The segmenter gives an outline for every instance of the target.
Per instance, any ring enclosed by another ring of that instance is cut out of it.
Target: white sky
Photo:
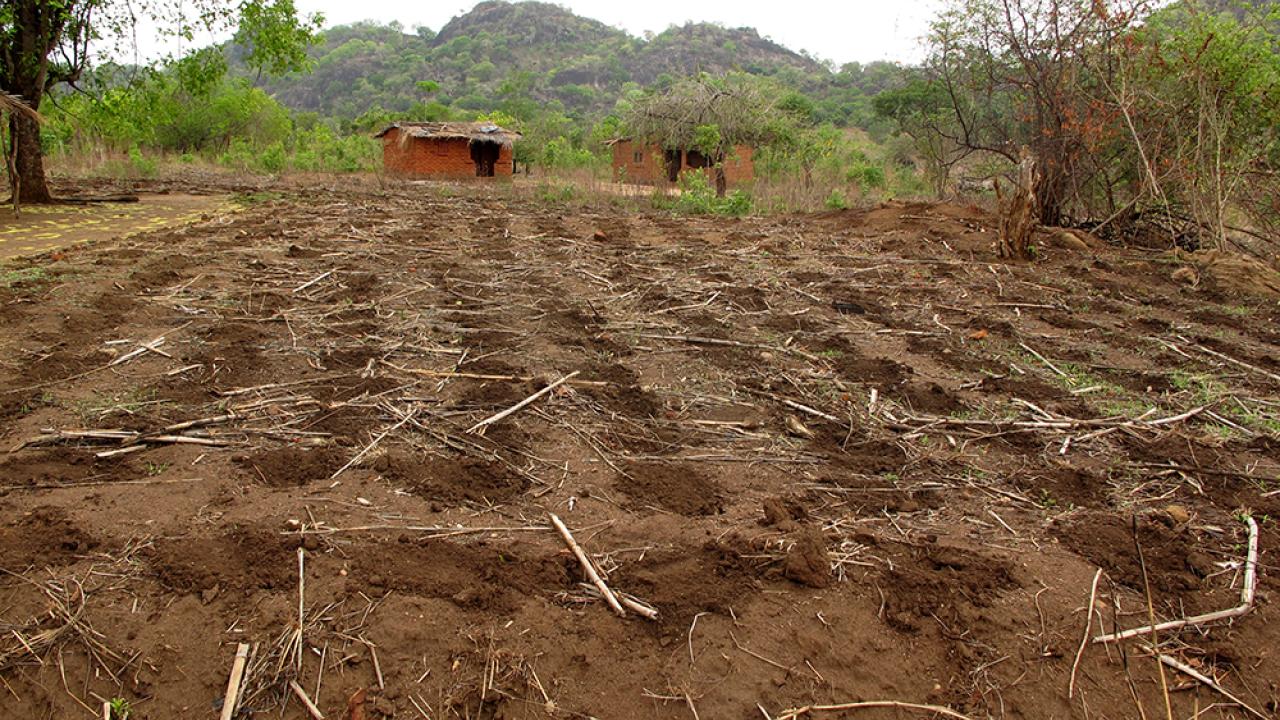
[[[794,51],[806,50],[819,58],[834,61],[837,65],[853,61],[889,60],[907,62],[919,61],[923,56],[921,40],[941,0],[856,0],[791,3],[753,0],[561,0],[557,3],[584,17],[592,18],[639,36],[691,21],[717,22],[728,27],[753,27],[761,34]],[[467,0],[436,2],[429,0],[381,0],[373,2],[353,2],[349,0],[295,0],[300,12],[321,12],[325,17],[325,27],[368,19],[382,23],[398,20],[410,32],[414,26],[425,25],[437,31],[453,17],[467,12],[476,4]],[[143,59],[173,48],[150,37],[140,28],[139,49]],[[198,45],[226,38],[197,38]]]

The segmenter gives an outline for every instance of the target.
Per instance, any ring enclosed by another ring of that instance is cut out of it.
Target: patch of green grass
[[[1039,499],[1037,497],[1037,502],[1044,510],[1053,510],[1057,508],[1059,504],[1057,500],[1051,495],[1047,489],[1041,487]]]
[[[543,181],[537,188],[536,195],[540,201],[548,203],[566,203],[578,199],[580,195],[579,189],[573,183],[563,183],[557,184]]]
[[[57,404],[55,397],[50,393],[46,391],[23,402],[19,407],[19,414],[28,414],[42,407],[50,407]]]
[[[7,288],[19,283],[35,283],[44,282],[50,279],[49,273],[44,268],[38,267],[27,268],[12,270],[0,271],[0,287]]]
[[[239,204],[248,206],[266,203],[282,199],[284,197],[282,193],[271,191],[255,191],[253,192],[240,192],[233,195],[231,200]]]
[[[1228,315],[1239,317],[1247,317],[1252,316],[1254,312],[1254,308],[1241,305],[1239,306],[1221,306],[1221,311]]]
[[[83,424],[90,427],[106,416],[119,412],[133,414],[139,411],[144,406],[154,401],[156,392],[152,389],[145,390],[138,388],[134,388],[115,395],[96,394],[92,397],[84,399],[77,402],[74,409],[79,415]]]
[[[1101,400],[1098,404],[1098,408],[1105,417],[1113,417],[1136,418],[1148,412],[1152,407],[1151,402],[1135,397],[1112,397]]]
[[[147,476],[152,477],[158,476],[164,473],[169,467],[169,463],[158,463],[151,461],[147,461],[144,466],[144,470]]]
[[[1191,393],[1194,400],[1197,404],[1206,404],[1218,401],[1230,393],[1229,389],[1216,376],[1199,373],[1192,373],[1182,370],[1176,370],[1170,374],[1170,383],[1177,390]]]

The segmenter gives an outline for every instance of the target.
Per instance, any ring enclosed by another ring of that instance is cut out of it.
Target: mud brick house
[[[706,173],[709,184],[715,185],[713,161],[695,150],[665,150],[658,146],[624,138],[611,141],[613,153],[613,175],[618,181],[645,184],[675,183],[684,172],[697,171]],[[753,150],[750,146],[740,145],[724,159],[724,172],[726,181],[729,186],[748,184],[754,179]]]
[[[521,135],[486,122],[395,122],[374,136],[383,141],[384,170],[390,174],[414,177],[462,178],[471,177],[511,177],[514,171],[513,144]]]

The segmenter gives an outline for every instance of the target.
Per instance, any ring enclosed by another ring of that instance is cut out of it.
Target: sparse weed
[[[49,280],[49,274],[44,268],[36,267],[14,270],[0,271],[0,287],[7,288],[19,283],[28,284],[33,284],[43,282]]]
[[[132,712],[132,707],[130,702],[123,698],[115,697],[108,702],[109,720],[128,720]]]

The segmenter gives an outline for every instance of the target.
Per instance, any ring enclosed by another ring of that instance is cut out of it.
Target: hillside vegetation
[[[835,69],[767,39],[754,30],[693,22],[643,39],[548,3],[486,1],[435,31],[424,27],[410,32],[395,22],[384,25],[368,22],[331,28],[311,51],[312,70],[267,81],[262,86],[288,107],[350,120],[378,109],[401,113],[413,110],[441,113],[443,107],[482,112],[493,110],[506,98],[519,92],[577,117],[606,115],[631,86],[668,86],[675,78],[703,71],[713,75],[735,70],[776,79],[813,99],[815,116],[821,121],[866,127],[876,120],[868,99],[901,77],[901,68],[891,63],[851,64]]]

